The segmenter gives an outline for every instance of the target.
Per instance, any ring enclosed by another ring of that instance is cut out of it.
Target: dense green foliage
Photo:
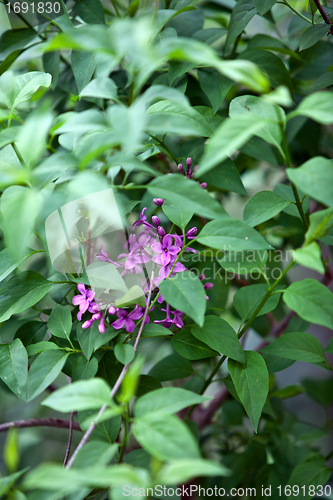
[[[324,346],[318,338],[316,324],[333,330],[331,246],[333,242],[333,91],[332,8],[315,0],[198,0],[141,0],[86,0],[61,2],[61,17],[26,15],[20,10],[8,20],[6,2],[0,3],[0,186],[1,190],[0,313],[0,382],[1,414],[4,443],[0,471],[0,498],[15,500],[117,500],[127,497],[179,498],[176,487],[202,487],[214,489],[214,499],[235,489],[237,498],[251,498],[247,488],[256,488],[256,498],[333,498],[329,481],[331,475],[329,441],[323,446],[332,422],[332,339]],[[305,394],[322,406],[326,417],[315,425],[288,408],[288,400]],[[281,383],[280,374],[296,362],[308,363],[309,375],[296,384]],[[175,493],[148,494],[146,488],[170,486]],[[311,364],[322,377],[312,378]],[[303,274],[292,274],[301,265]],[[40,426],[26,431],[16,428]]]

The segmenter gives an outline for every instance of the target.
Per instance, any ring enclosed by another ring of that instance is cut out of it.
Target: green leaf
[[[333,336],[329,341],[325,349],[325,352],[330,353],[328,354],[333,354]]]
[[[101,0],[80,0],[80,2],[75,5],[74,11],[76,15],[80,17],[85,23],[94,24],[105,24],[104,9],[100,1]]]
[[[71,55],[71,59],[74,76],[78,91],[78,95],[87,86],[95,70],[96,65],[93,53],[88,52],[78,51],[73,50]]]
[[[31,256],[35,254],[37,252],[31,252],[30,254],[23,257],[18,261],[14,261],[8,248],[6,248],[0,252],[0,282],[4,279],[13,271],[26,260]]]
[[[174,308],[179,310],[190,316],[199,326],[203,326],[206,307],[206,303],[205,292],[202,284],[198,277],[189,271],[185,271],[176,274],[174,277],[167,278],[160,283],[159,289],[165,301],[166,301]]]
[[[148,122],[147,120],[146,130],[153,135],[169,133],[178,135],[182,135],[210,137],[213,132],[206,119],[197,111],[188,105],[177,103],[167,100],[163,100],[149,107],[147,111]]]
[[[156,378],[161,382],[172,380],[180,379],[188,377],[194,373],[192,366],[189,360],[184,358],[177,353],[175,353],[166,357],[154,365],[149,372],[149,376],[150,375]]]
[[[172,415],[166,414],[156,413],[135,419],[134,432],[136,438],[142,447],[152,455],[158,459],[164,461],[180,458],[200,458],[200,454],[198,445],[193,435],[184,422]]]
[[[135,353],[133,346],[129,344],[116,344],[115,349],[114,347],[114,352],[117,360],[124,365],[126,365],[132,361],[134,359]]]
[[[228,361],[228,368],[237,393],[254,428],[255,432],[257,432],[259,421],[269,390],[269,377],[265,362],[258,352],[250,351],[245,351],[246,359],[246,365],[245,367],[240,363],[230,359]]]
[[[270,398],[275,397],[282,399],[287,399],[301,394],[305,392],[305,390],[302,386],[298,385],[291,385],[279,390],[275,391],[270,394]]]
[[[166,328],[159,324],[153,323],[149,323],[143,327],[142,337],[161,337],[168,336],[173,334],[173,332],[167,328]]]
[[[287,169],[286,172],[289,179],[312,198],[328,206],[333,206],[333,161],[323,157],[313,157],[297,169]]]
[[[271,144],[277,147],[282,157],[284,157],[284,153],[281,147],[282,133],[285,127],[286,119],[285,114],[282,108],[264,98],[248,95],[237,97],[231,101],[229,109],[229,117],[244,116],[253,116],[261,120],[267,120],[266,125],[255,134]]]
[[[318,211],[311,214],[309,220],[309,227],[306,233],[305,238],[305,242],[307,245],[312,242],[321,238],[328,234],[329,230],[333,227],[333,208],[329,208],[327,209]]]
[[[86,443],[84,447],[80,449],[76,458],[74,467],[77,469],[83,469],[86,467],[102,466],[106,466],[112,459],[117,451],[117,445],[115,444],[109,445],[111,444],[101,441],[94,440]]]
[[[268,79],[271,86],[276,89],[280,86],[284,86],[288,88],[292,94],[293,90],[293,87],[290,75],[285,65],[280,58],[268,50],[264,50],[250,49],[252,50],[247,50],[241,53],[239,57],[242,59],[248,60],[258,65],[261,71]]]
[[[327,287],[315,280],[307,278],[301,281],[292,283],[283,293],[283,299],[287,306],[298,314],[302,318],[312,323],[322,325],[332,329],[333,327],[333,294]]]
[[[203,68],[197,71],[201,88],[208,98],[212,106],[214,114],[216,114],[220,107],[228,92],[233,85],[233,81],[220,74],[216,69],[208,68]]]
[[[261,250],[270,249],[271,247],[255,229],[238,220],[232,220],[215,220],[208,223],[204,226],[197,239],[198,242],[204,245],[221,250],[233,251],[248,250]]]
[[[307,378],[302,380],[302,384],[306,391],[308,396],[325,408],[328,408],[331,404],[333,400],[333,378],[326,378],[316,379],[312,378]]]
[[[184,230],[186,226],[193,217],[193,213],[175,204],[165,201],[162,206],[162,209],[164,213],[172,223]]]
[[[51,88],[54,89],[56,88],[59,79],[60,71],[60,53],[59,51],[56,51],[52,52],[45,52],[42,57],[43,65],[45,72],[51,74],[52,79]]]
[[[32,344],[42,342],[47,332],[47,325],[40,321],[28,321],[21,326],[16,332],[14,338],[20,338],[24,346],[27,347]]]
[[[262,129],[267,125],[267,121],[258,119],[258,117],[250,116],[252,115],[247,116],[237,116],[227,119],[220,125],[206,145],[204,154],[200,162],[200,167],[195,175],[196,178],[200,177],[220,163],[227,159],[244,145],[251,137]]]
[[[254,5],[253,0],[238,0],[235,6],[232,11],[229,24],[229,28],[225,47],[228,48],[232,44],[234,40],[245,28],[251,20],[256,13],[256,10]]]
[[[0,148],[4,148],[3,147],[12,143],[15,142],[19,134],[21,127],[15,126],[0,131]]]
[[[266,250],[262,251],[254,251],[250,250],[248,251],[242,251],[226,252],[224,256],[220,258],[217,258],[218,263],[220,264],[222,268],[229,272],[232,272],[239,275],[245,274],[246,275],[253,273],[263,273],[268,257],[268,253]]]
[[[98,362],[96,358],[92,358],[89,362],[83,357],[79,356],[74,363],[72,371],[72,382],[93,378],[96,374],[98,369]]]
[[[303,266],[314,270],[322,274],[325,274],[325,269],[324,265],[322,261],[321,251],[319,246],[315,241],[301,248],[294,251],[293,253],[295,261],[299,264]]]
[[[98,329],[98,321],[95,321],[90,328],[86,329],[82,329],[82,324],[80,321],[77,325],[76,331],[77,339],[79,343],[83,353],[87,361],[89,361],[97,343],[100,339],[101,335]]]
[[[221,464],[211,460],[205,459],[177,459],[163,466],[161,470],[160,470],[156,479],[157,484],[175,485],[187,483],[190,479],[198,477],[209,477],[228,476],[231,474],[230,470]]]
[[[292,472],[288,482],[291,486],[296,485],[303,489],[304,486],[305,495],[301,494],[298,497],[299,499],[308,500],[314,496],[310,491],[310,486],[316,487],[319,486],[324,486],[330,478],[331,473],[330,469],[326,467],[324,459],[321,456],[319,459],[311,460],[298,464]]]
[[[190,211],[198,215],[212,219],[225,217],[229,218],[228,214],[224,210],[220,203],[213,199],[206,190],[202,189],[194,180],[185,178],[185,177],[178,174],[173,174],[156,178],[148,184],[147,188],[150,194],[155,197],[160,197],[184,210]]]
[[[309,88],[310,91],[314,91],[321,90],[330,86],[333,85],[333,71],[328,71],[330,72],[322,74]]]
[[[330,27],[326,24],[317,24],[308,28],[303,34],[300,40],[299,49],[301,51],[307,49],[317,43],[323,37],[328,34]]]
[[[57,337],[66,339],[70,342],[70,336],[72,325],[72,320],[71,311],[67,307],[56,304],[53,309],[47,322],[48,328],[51,334]]]
[[[59,348],[55,343],[47,341],[43,341],[39,342],[35,343],[37,344],[32,344],[27,346],[27,352],[29,357],[31,357],[44,351],[49,350],[59,349]]]
[[[82,89],[80,93],[80,97],[89,97],[100,98],[117,101],[117,88],[114,82],[110,78],[104,77],[106,78],[96,78],[91,81]]]
[[[4,234],[7,247],[11,257],[15,260],[20,260],[28,253],[27,246],[33,230],[35,220],[40,209],[40,203],[38,194],[35,190],[21,186],[11,186],[4,191],[1,197],[2,225],[2,230]]]
[[[300,215],[297,207],[295,204],[295,197],[291,186],[289,185],[277,183],[274,187],[274,192],[284,199],[284,200],[294,202],[288,206],[282,211],[295,217],[300,218]],[[310,200],[309,196],[306,195],[302,203],[303,209],[305,213],[308,211]],[[301,200],[304,196],[304,193],[299,189],[299,196]]]
[[[49,87],[52,79],[50,74],[37,71],[34,71],[13,77],[5,73],[0,78],[0,100],[9,108],[11,113],[12,113],[17,106],[30,99],[41,86],[45,87]]]
[[[276,1],[277,0],[254,0],[254,4],[256,9],[258,13],[262,16],[267,12],[275,5]]]
[[[0,322],[6,321],[8,319],[14,314],[24,311],[37,303],[44,297],[51,287],[52,283],[46,280],[39,274],[33,271],[26,271],[15,276],[3,284],[0,288]]]
[[[93,379],[77,381],[67,385],[51,393],[42,403],[43,405],[64,413],[74,411],[78,411],[90,409],[98,409],[104,405],[110,406],[114,406],[110,398],[111,387],[101,378],[93,378]]]
[[[178,354],[187,359],[194,360],[217,356],[218,352],[214,351],[207,347],[207,345],[200,341],[195,338],[191,333],[186,330],[178,331],[173,337],[171,341],[172,347],[176,350]]]
[[[26,473],[29,468],[28,466],[27,468],[4,477],[1,477],[0,482],[0,496],[4,495],[4,494],[10,490],[15,483],[22,475]]]
[[[199,404],[209,399],[200,395],[195,394],[195,393],[181,388],[173,387],[166,388],[163,388],[152,391],[138,399],[135,405],[134,412],[136,418],[140,418],[146,415],[150,415],[156,412],[161,412],[167,414],[173,414],[178,412],[183,409],[193,405]]]
[[[17,338],[9,344],[0,345],[0,377],[5,384],[21,399],[26,400],[26,393],[28,374],[28,357],[27,352],[21,340]]]
[[[206,316],[204,324],[202,328],[194,327],[190,330],[193,336],[221,354],[229,357],[245,365],[245,354],[234,329],[224,320],[216,316]]]
[[[29,369],[28,386],[28,401],[30,401],[40,394],[58,377],[69,355],[60,350],[49,350],[41,353],[35,360]]]
[[[250,285],[240,288],[233,297],[233,301],[235,308],[243,321],[244,321],[250,318],[260,304],[266,293],[268,288],[266,284],[256,284],[254,285]],[[263,307],[257,315],[260,316],[265,314],[275,309],[278,303],[280,298],[280,294],[273,294],[267,301]]]
[[[293,333],[286,333],[264,348],[262,352],[289,359],[306,362],[316,363],[325,362],[325,357],[322,345],[316,337],[308,333],[302,332],[295,332]]]
[[[249,200],[244,209],[243,218],[245,223],[251,226],[255,226],[270,219],[279,213],[291,203],[285,200],[275,193],[271,191],[260,191]]]
[[[333,92],[327,91],[322,91],[313,93],[304,98],[296,109],[296,110],[286,116],[288,120],[297,116],[305,116],[321,124],[328,125],[333,123],[333,118],[330,112],[330,108],[333,103]]]
[[[204,181],[213,186],[233,192],[243,195],[247,196],[248,194],[241,180],[240,175],[236,166],[230,159],[226,159],[222,164],[207,172],[202,176],[199,171],[199,178]]]

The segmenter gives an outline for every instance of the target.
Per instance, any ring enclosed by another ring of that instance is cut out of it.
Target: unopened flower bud
[[[158,198],[154,198],[153,200],[154,204],[158,206],[162,206],[164,202],[164,199]]]
[[[192,170],[192,174],[194,174],[198,169],[199,168],[198,165],[195,165]]]
[[[194,227],[192,228],[186,233],[185,237],[187,238],[194,237],[197,233],[197,229],[198,228]]]
[[[104,334],[105,332],[104,318],[101,318],[100,325],[99,323],[98,329],[101,334]]]
[[[207,183],[205,182],[204,182],[200,184],[201,188],[205,189],[207,187]]]
[[[213,283],[205,283],[203,286],[205,290],[209,290],[210,289],[214,286]]]
[[[85,321],[82,325],[82,329],[89,329],[87,328],[91,327],[92,323],[91,320],[87,320],[89,321]]]
[[[183,166],[180,162],[180,164],[178,164],[178,170],[182,175],[183,173]]]
[[[191,167],[192,165],[192,158],[188,157],[186,161],[186,163],[187,167]]]
[[[154,215],[152,218],[152,221],[155,226],[160,226],[161,224],[161,222],[158,216]]]
[[[158,227],[158,232],[159,236],[164,237],[166,233],[163,227],[161,226]]]
[[[108,309],[109,314],[112,315],[116,313],[116,308],[114,306],[110,306]]]
[[[205,274],[203,273],[198,276],[198,277],[200,281],[204,281],[205,279]]]
[[[99,313],[97,313],[93,314],[91,320],[94,321],[99,320],[101,318],[102,314],[100,311]]]

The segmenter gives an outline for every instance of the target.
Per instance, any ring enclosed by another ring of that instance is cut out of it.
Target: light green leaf
[[[142,447],[152,455],[158,459],[164,461],[181,458],[200,458],[200,454],[198,445],[192,433],[184,422],[172,415],[157,413],[135,419],[134,432],[136,438]]]
[[[271,191],[260,191],[249,200],[244,209],[243,218],[245,223],[251,226],[255,226],[260,224],[265,221],[270,219],[279,213],[291,203],[285,200],[275,193]]]
[[[206,344],[211,348],[217,351],[221,354],[229,357],[245,365],[245,354],[234,329],[224,320],[216,316],[206,316],[204,325],[200,328],[196,327],[191,328],[191,333],[199,340]]]
[[[35,360],[29,369],[28,386],[28,401],[30,401],[43,392],[59,375],[69,355],[60,350],[49,350],[41,353]]]
[[[166,200],[162,206],[162,209],[164,213],[172,223],[184,230],[186,226],[189,222],[193,216],[193,212],[190,211],[169,202]]]
[[[199,278],[189,271],[184,271],[162,281],[159,287],[160,292],[166,301],[173,307],[183,312],[188,315],[200,326],[202,326],[204,322],[204,316],[206,308],[206,301],[204,288]]]
[[[143,327],[142,337],[155,337],[168,336],[173,334],[173,333],[170,329],[166,328],[159,324],[153,323],[149,323]]]
[[[298,249],[293,252],[294,258],[298,264],[308,268],[313,269],[321,274],[325,274],[325,269],[324,265],[322,261],[321,252],[319,245],[314,241],[313,242],[303,247]]]
[[[115,348],[114,349],[114,353],[117,360],[124,365],[126,365],[132,361],[134,359],[135,353],[133,346],[129,344],[116,344]]]
[[[91,356],[95,349],[95,347],[100,339],[101,335],[99,332],[98,327],[99,321],[93,322],[91,327],[87,329],[82,329],[82,322],[77,323],[76,331],[77,339],[79,343],[83,353],[87,361],[90,361]]]
[[[152,391],[139,398],[136,403],[134,410],[135,417],[141,418],[146,415],[150,415],[156,412],[162,412],[166,414],[174,414],[187,407],[201,403],[209,399],[200,395],[195,394],[195,393],[181,388],[173,387],[169,387]]]
[[[52,283],[46,280],[39,274],[33,271],[26,271],[15,276],[3,284],[0,288],[0,322],[6,321],[8,319],[14,314],[24,311],[41,300],[46,294],[52,286]]]
[[[200,162],[199,168],[195,175],[196,178],[203,176],[207,172],[223,161],[227,159],[238,150],[254,135],[267,125],[267,121],[250,115],[237,116],[227,119],[220,125],[206,145],[204,154]]]
[[[309,333],[301,332],[295,332],[291,333],[286,333],[261,350],[265,353],[280,357],[299,361],[315,363],[325,362],[325,357],[323,348],[318,339]]]
[[[14,109],[20,104],[30,99],[41,86],[46,87],[50,86],[52,78],[50,74],[37,71],[31,72],[16,76],[9,80],[6,73],[0,77],[0,100],[9,108],[11,113],[13,113]]]
[[[205,459],[177,459],[163,466],[161,470],[160,470],[156,479],[157,484],[175,485],[187,483],[191,479],[197,477],[209,477],[228,476],[232,473],[230,470],[221,464],[211,460]]]
[[[0,252],[0,282],[4,279],[14,270],[26,260],[31,256],[35,254],[36,253],[35,251],[30,253],[30,254],[23,257],[18,261],[15,262],[11,256],[9,251],[8,248],[6,248]]]
[[[301,281],[292,283],[283,293],[283,299],[287,306],[298,314],[302,318],[310,322],[328,327],[332,329],[333,327],[333,294],[327,287],[315,280],[307,278]]]
[[[106,77],[104,78],[98,78],[94,79],[83,88],[80,93],[80,97],[91,97],[100,98],[117,101],[117,88],[115,84],[112,79]]]
[[[4,148],[3,147],[12,143],[16,141],[20,131],[21,127],[17,126],[13,126],[11,127],[0,131],[0,148]]]
[[[110,398],[111,387],[101,378],[94,378],[92,379],[77,381],[67,385],[51,393],[42,403],[43,405],[64,413],[74,411],[78,411],[90,409],[98,409],[104,405],[110,406],[114,406]]]
[[[49,350],[56,350],[60,348],[55,344],[55,343],[47,341],[40,341],[42,342],[38,342],[35,344],[31,344],[27,346],[27,352],[29,357],[31,357],[44,351]]]
[[[221,250],[233,251],[248,250],[261,250],[270,249],[271,247],[257,231],[251,227],[240,221],[228,219],[229,220],[215,220],[206,224],[198,236],[198,242],[204,245]]]
[[[306,233],[305,237],[305,241],[306,245],[327,235],[331,228],[333,228],[333,208],[329,208],[327,209],[318,211],[311,214],[309,220],[309,227]]]
[[[229,218],[229,215],[225,211],[220,203],[213,199],[206,190],[202,189],[194,180],[185,178],[179,174],[174,174],[172,175],[162,176],[155,179],[148,184],[147,189],[154,197],[160,197],[177,206],[184,210],[190,211],[204,217],[213,218]]]
[[[246,364],[245,368],[242,364],[230,359],[228,361],[228,368],[237,393],[254,428],[255,432],[257,432],[259,421],[269,390],[269,377],[265,362],[261,356],[261,355],[253,351],[245,351],[246,359]]]
[[[195,338],[191,333],[186,330],[176,332],[171,340],[171,344],[174,349],[183,357],[187,359],[194,360],[217,356],[218,352],[211,350],[207,345],[200,341]]]
[[[320,92],[316,92],[309,95],[303,99],[295,111],[287,115],[288,120],[296,116],[305,116],[309,118],[322,124],[328,125],[333,123],[333,118],[330,109],[333,104],[333,92],[327,91],[322,91]]]
[[[224,256],[220,258],[217,258],[218,263],[220,264],[222,268],[229,272],[232,272],[239,275],[251,275],[251,273],[257,274],[258,273],[262,273],[268,258],[268,253],[266,250],[262,251],[253,251],[242,251],[226,252]]]
[[[72,325],[72,320],[71,311],[67,307],[56,304],[53,309],[48,320],[48,328],[51,334],[57,337],[66,339],[69,341]]]
[[[333,161],[323,157],[316,157],[312,158],[296,169],[287,169],[286,172],[289,179],[312,198],[328,206],[333,206]]]
[[[21,340],[17,338],[9,344],[0,345],[0,377],[5,384],[21,399],[26,400],[26,393],[28,374],[28,357],[27,352]]]

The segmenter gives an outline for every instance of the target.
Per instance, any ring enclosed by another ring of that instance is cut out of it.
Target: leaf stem
[[[320,0],[314,0],[315,3],[320,13],[326,24],[330,25],[330,29],[329,33],[333,35],[333,28],[332,23],[330,19],[327,15],[319,1]]]
[[[311,20],[306,17],[303,15],[292,6],[287,0],[283,0],[282,2],[276,2],[279,3],[284,4],[289,7],[292,11],[304,20],[311,24],[312,24]]]

